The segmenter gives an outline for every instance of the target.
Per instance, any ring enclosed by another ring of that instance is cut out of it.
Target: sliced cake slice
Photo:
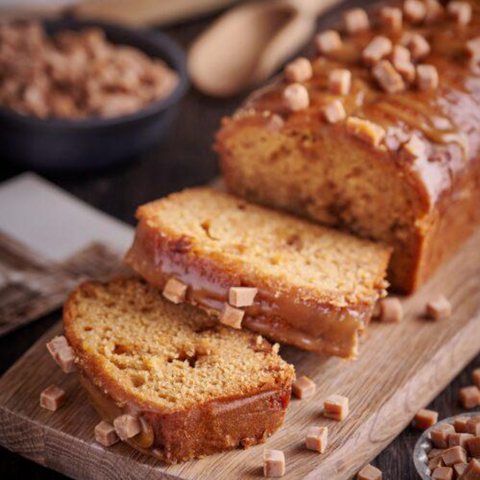
[[[356,357],[359,334],[368,324],[375,302],[384,295],[386,286],[385,275],[391,251],[389,247],[357,238],[345,233],[315,225],[289,215],[252,205],[230,195],[209,188],[196,188],[184,191],[140,207],[137,213],[139,222],[134,243],[126,257],[126,263],[151,284],[162,291],[165,297],[176,303],[186,302],[197,306],[218,317],[221,322],[236,328],[245,327],[276,341],[294,345],[303,349],[348,358]]]
[[[139,279],[120,278],[105,284],[86,282],[70,295],[64,310],[64,325],[66,338],[74,350],[81,382],[103,420],[114,426],[119,437],[136,448],[171,463],[262,442],[281,426],[289,402],[294,374],[294,368],[283,361],[269,342],[250,332],[238,331],[222,326],[201,311],[187,305],[177,306],[165,300],[158,291]]]

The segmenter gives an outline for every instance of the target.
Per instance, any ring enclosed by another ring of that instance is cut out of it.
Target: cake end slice
[[[119,437],[140,451],[153,455],[168,463],[173,463],[262,442],[279,428],[283,422],[295,374],[293,367],[283,361],[269,342],[249,332],[232,330],[213,321],[203,312],[186,305],[175,305],[164,299],[159,292],[139,279],[120,278],[105,284],[85,282],[70,295],[64,310],[65,336],[75,352],[80,381],[103,420],[114,426]]]

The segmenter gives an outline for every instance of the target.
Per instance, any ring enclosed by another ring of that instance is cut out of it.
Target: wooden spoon
[[[312,36],[316,28],[316,17],[334,5],[338,4],[341,0],[272,0],[268,2],[248,3],[237,7],[228,12],[218,20],[193,43],[188,56],[188,64],[191,80],[198,89],[208,95],[216,97],[225,97],[237,94],[269,77],[277,68],[303,46]]]

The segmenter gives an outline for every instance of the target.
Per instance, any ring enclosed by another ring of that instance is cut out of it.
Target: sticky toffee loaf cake
[[[65,306],[64,315],[65,335],[74,351],[81,382],[102,419],[114,425],[119,437],[144,453],[152,454],[168,463],[172,463],[262,442],[281,426],[289,402],[294,373],[294,368],[282,360],[270,343],[253,333],[227,328],[210,319],[205,313],[186,305],[175,305],[163,299],[160,293],[139,279],[120,278],[105,284],[86,282],[72,292]]]
[[[273,340],[293,345],[303,349],[348,358],[356,357],[359,336],[368,324],[375,302],[382,296],[387,285],[384,279],[390,254],[390,248],[302,220],[286,214],[250,204],[242,200],[218,191],[206,188],[197,188],[184,191],[140,207],[137,213],[139,222],[134,242],[124,261],[174,303],[186,302],[198,306],[234,328],[248,328]]]
[[[394,288],[403,292],[411,292],[424,283],[437,268],[480,224],[480,76],[480,3],[476,1],[441,3],[429,0],[407,2],[384,7],[368,16],[360,8],[346,13],[343,31],[324,31],[316,37],[317,55],[309,61],[301,58],[286,67],[284,76],[252,96],[232,118],[225,119],[217,137],[216,147],[220,155],[222,171],[228,190],[251,201],[280,208],[320,222],[349,230],[363,237],[382,241],[395,247],[389,271],[389,280]]]

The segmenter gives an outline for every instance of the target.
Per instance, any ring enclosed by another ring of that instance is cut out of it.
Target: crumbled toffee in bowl
[[[109,43],[101,29],[89,28],[79,31],[63,30],[50,37],[39,23],[0,24],[0,106],[8,108],[21,114],[44,118],[82,119],[88,117],[115,117],[135,112],[156,101],[169,95],[178,83],[178,77],[163,61],[148,56],[136,48]]]

